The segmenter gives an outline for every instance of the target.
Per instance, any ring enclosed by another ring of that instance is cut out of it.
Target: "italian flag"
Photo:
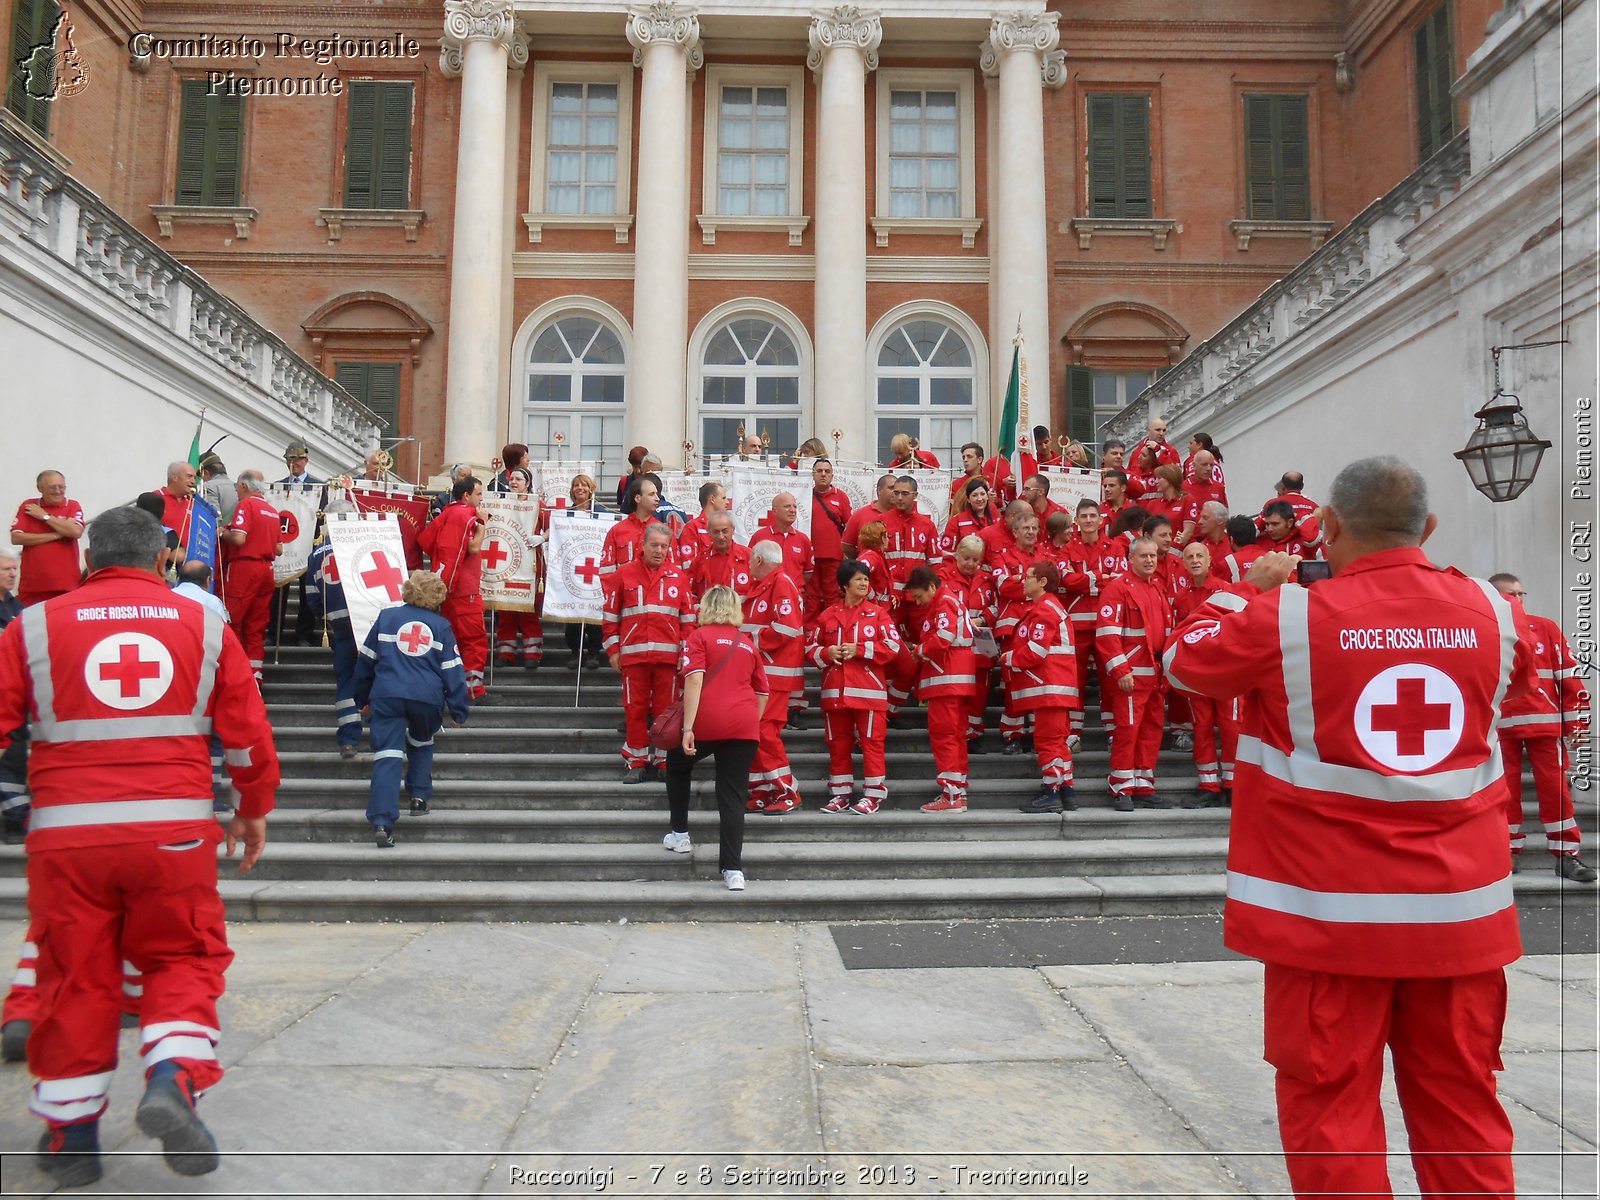
[[[1013,343],[1013,357],[1003,405],[997,442],[997,456],[1010,463],[1015,488],[1020,492],[1022,481],[1037,471],[1037,461],[1033,452],[1031,427],[1026,413],[1023,386],[1022,336],[1019,332]]]

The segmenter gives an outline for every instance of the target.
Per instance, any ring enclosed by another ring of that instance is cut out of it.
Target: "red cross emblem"
[[[413,621],[402,626],[396,636],[397,643],[404,653],[412,657],[420,657],[434,646],[431,631],[427,625],[421,622]]]
[[[336,556],[331,552],[324,557],[322,564],[322,573],[324,582],[328,584],[337,585],[341,582],[338,571]]]
[[[575,574],[588,586],[592,586],[600,573],[598,564],[594,558],[590,557],[583,560],[575,570]]]
[[[404,576],[399,567],[389,561],[386,554],[380,550],[371,551],[372,568],[360,573],[361,582],[368,588],[383,588],[391,601],[399,601],[401,597],[401,586]]]
[[[1354,716],[1356,733],[1364,749],[1379,763],[1395,771],[1425,771],[1447,758],[1459,744],[1464,728],[1464,700],[1459,687],[1447,673],[1428,665],[1411,663],[1388,668],[1369,681],[1358,699]]]
[[[509,555],[498,540],[489,540],[483,547],[481,551],[483,567],[492,573],[497,570],[500,564],[508,559]]]
[[[96,699],[113,708],[125,711],[146,708],[164,696],[172,683],[174,671],[170,653],[157,639],[143,633],[125,632],[108,637],[95,646],[86,658],[84,667],[86,684]]]

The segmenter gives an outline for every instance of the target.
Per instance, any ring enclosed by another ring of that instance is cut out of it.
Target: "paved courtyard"
[[[237,954],[222,1009],[227,1076],[201,1107],[226,1155],[218,1173],[194,1181],[168,1173],[131,1121],[140,1086],[132,1031],[102,1128],[108,1168],[96,1194],[269,1196],[702,1195],[1276,1196],[1288,1192],[1274,1125],[1270,1069],[1260,1060],[1261,967],[1246,961],[987,968],[847,969],[839,951],[852,926],[722,923],[675,925],[238,925],[231,931]],[[1596,1195],[1597,957],[1540,955],[1514,965],[1501,1089],[1517,1132],[1519,1194],[1525,1197]],[[9,1064],[0,1070],[0,1146],[5,1194],[41,1194],[50,1184],[28,1157],[40,1127],[26,1111],[26,1069]],[[20,922],[0,922],[0,947],[11,954],[23,937]],[[1404,1154],[1392,1159],[1397,1190],[1416,1192]],[[1406,1144],[1391,1090],[1387,1099],[1392,1149]]]

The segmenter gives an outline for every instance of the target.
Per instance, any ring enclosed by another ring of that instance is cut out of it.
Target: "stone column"
[[[843,430],[842,449],[849,457],[874,462],[877,457],[864,347],[867,330],[866,280],[867,192],[866,186],[865,89],[867,72],[876,69],[882,33],[879,16],[846,5],[812,18],[808,65],[820,78],[815,237],[814,343],[816,348],[815,394],[811,434],[831,445],[831,430]]]
[[[1057,50],[1059,13],[1031,11],[996,15],[981,56],[984,71],[998,74],[998,159],[1006,176],[997,190],[998,211],[990,212],[996,242],[994,275],[998,294],[993,310],[996,327],[990,331],[992,351],[1003,359],[1002,372],[1009,372],[1010,354],[1020,315],[1030,394],[1030,422],[1048,425],[1052,387],[1051,366],[1052,337],[1048,311],[1050,268],[1045,205],[1043,85],[1061,86],[1066,77],[1061,55]]]
[[[496,420],[501,370],[503,252],[505,239],[504,195],[508,60],[516,29],[512,0],[445,0],[445,31],[442,39],[441,68],[446,77],[461,77],[449,319],[444,454],[447,462],[468,462],[485,469],[498,448]]]
[[[703,62],[697,16],[691,7],[670,3],[657,3],[633,11],[627,20],[626,37],[635,48],[634,65],[642,67],[634,272],[634,353],[629,369],[625,443],[645,445],[668,461],[676,461],[685,438],[701,443],[697,431],[685,431],[689,219],[688,166],[688,81]]]
[[[505,172],[501,215],[503,234],[500,310],[501,322],[496,427],[508,442],[520,441],[523,430],[522,414],[512,412],[512,402],[518,391],[517,378],[520,368],[511,358],[515,324],[515,284],[512,257],[518,246],[517,231],[521,227],[520,210],[517,203],[520,181],[520,153],[522,141],[521,109],[522,88],[529,50],[527,37],[519,32],[514,37],[508,53],[509,65],[506,90]]]
[[[984,67],[985,133],[987,185],[985,191],[985,211],[988,259],[987,334],[990,348],[988,391],[991,406],[986,429],[980,421],[977,438],[991,454],[994,450],[992,443],[1001,411],[1009,370],[1009,353],[1002,350],[1010,344],[1000,339],[1005,335],[1000,318],[999,253],[1000,230],[996,220],[1000,202],[999,113],[998,61],[991,63],[986,42],[979,47]]]

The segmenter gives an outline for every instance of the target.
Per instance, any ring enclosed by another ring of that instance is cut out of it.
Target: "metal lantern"
[[[1454,453],[1467,470],[1475,489],[1496,503],[1509,501],[1521,495],[1532,483],[1544,454],[1552,443],[1535,435],[1528,424],[1517,396],[1501,391],[1499,374],[1499,356],[1502,350],[1525,347],[1494,347],[1493,351],[1495,386],[1488,403],[1474,415],[1479,423],[1464,449]]]

